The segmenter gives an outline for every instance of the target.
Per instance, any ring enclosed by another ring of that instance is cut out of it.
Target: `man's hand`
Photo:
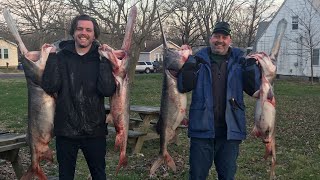
[[[246,58],[246,63],[245,61],[246,66],[250,66],[255,64],[259,64],[257,60],[254,58]]]
[[[184,65],[184,70],[194,70],[192,69],[196,68],[197,64],[197,60],[195,59],[193,55],[189,55],[188,59],[187,60]]]
[[[113,47],[112,49],[109,45],[105,44],[101,44],[99,47],[99,50],[102,51],[113,51]]]
[[[51,49],[50,50],[49,54],[50,53],[56,53],[57,49],[56,46],[55,46],[52,44],[45,43],[42,47],[43,50]]]

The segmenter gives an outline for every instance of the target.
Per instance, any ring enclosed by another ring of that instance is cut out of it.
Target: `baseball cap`
[[[231,29],[230,30],[230,25],[226,22],[217,22],[214,28],[213,33],[221,33],[226,35],[230,35]]]

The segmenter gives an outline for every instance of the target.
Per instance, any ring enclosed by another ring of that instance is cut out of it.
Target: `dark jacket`
[[[193,90],[192,95],[192,100],[189,111],[189,122],[188,137],[206,138],[215,138],[214,117],[213,108],[212,82],[211,67],[209,55],[211,50],[209,46],[201,50],[194,57],[189,57],[188,60],[181,69],[178,76],[178,90],[181,92],[187,92]],[[246,134],[245,107],[243,97],[243,91],[250,95],[252,95],[255,91],[259,89],[261,81],[260,78],[261,77],[259,67],[254,63],[247,61],[243,56],[243,52],[237,48],[231,48],[230,56],[227,61],[227,85],[225,117],[227,126],[227,139],[238,140],[245,140]]]
[[[90,137],[105,136],[106,130],[105,120],[106,120],[104,104],[104,98],[112,95],[115,90],[115,81],[112,72],[112,68],[110,63],[107,59],[103,58],[100,61],[100,56],[98,52],[98,44],[94,42],[89,52],[81,56],[76,53],[75,46],[74,40],[61,42],[59,47],[61,50],[56,54],[50,53],[42,78],[42,88],[49,94],[57,93],[55,116],[54,121],[54,132],[56,136],[77,137]]]

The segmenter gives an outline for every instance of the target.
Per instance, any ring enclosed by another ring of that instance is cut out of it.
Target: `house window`
[[[319,49],[313,49],[312,64],[313,65],[319,65]]]
[[[298,28],[298,16],[293,16],[292,19],[292,30],[297,30]]]
[[[163,55],[160,53],[156,53],[155,56],[155,61],[163,61]]]
[[[4,53],[4,59],[8,59],[9,57],[8,53],[8,49],[3,49]]]
[[[0,49],[0,59],[8,59],[9,57],[8,49]]]

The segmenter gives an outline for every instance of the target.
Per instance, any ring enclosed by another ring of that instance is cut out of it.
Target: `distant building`
[[[148,62],[161,61],[159,62],[163,61],[163,46],[162,41],[146,41],[144,49],[141,50],[139,58],[139,61],[144,61]],[[171,41],[167,41],[168,47],[171,48],[178,49],[181,47]]]
[[[257,39],[253,48],[253,51],[263,51],[269,53],[271,50],[278,22],[283,19],[284,19],[288,22],[284,37],[281,44],[277,64],[277,74],[279,75],[311,77],[311,63],[313,63],[313,76],[320,78],[320,61],[319,57],[320,43],[320,0],[285,0],[278,11],[270,22],[264,22],[259,25],[259,29],[257,33]],[[309,29],[313,35],[312,40],[314,43],[312,57],[310,49],[301,43],[307,35],[304,32]]]
[[[0,38],[0,67],[17,67],[18,65],[18,45],[5,39],[1,37]]]

